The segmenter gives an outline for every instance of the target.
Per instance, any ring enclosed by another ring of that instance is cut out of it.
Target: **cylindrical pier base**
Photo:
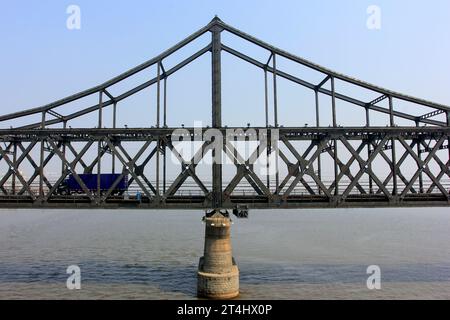
[[[231,220],[217,211],[209,217],[205,217],[205,239],[204,256],[200,259],[198,273],[198,282],[197,291],[199,297],[214,299],[230,299],[239,295],[239,270],[232,256],[232,251],[230,235]]]

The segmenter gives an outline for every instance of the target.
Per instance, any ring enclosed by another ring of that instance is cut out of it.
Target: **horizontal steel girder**
[[[223,208],[232,208],[242,205],[252,208],[309,208],[449,206],[450,172],[447,153],[441,151],[450,134],[450,128],[428,127],[387,127],[355,128],[279,128],[279,145],[284,148],[277,156],[281,164],[287,168],[287,173],[278,189],[264,184],[265,179],[253,167],[260,154],[266,154],[266,147],[256,135],[267,133],[267,128],[248,128],[240,138],[256,141],[259,145],[249,158],[245,158],[225,139],[227,131],[235,128],[218,128],[224,135],[223,154],[229,156],[237,173],[231,180],[223,183]],[[125,129],[72,129],[0,130],[0,178],[0,207],[32,208],[102,208],[193,209],[213,207],[211,192],[211,178],[198,176],[197,165],[183,158],[174,147],[171,134],[175,128]],[[87,168],[93,169],[99,159],[89,159],[88,155],[91,147],[95,148],[101,144],[100,158],[104,161],[107,156],[114,155],[121,167],[121,177],[128,174],[134,186],[127,194],[113,192],[120,178],[107,190],[99,194],[85,185],[78,174]],[[147,173],[154,172],[157,152],[165,156],[166,152],[173,153],[183,169],[178,177],[171,181],[165,179],[158,185]],[[53,161],[58,161],[63,169],[55,181],[44,174],[42,178],[44,182],[43,198],[36,189],[35,180],[40,179],[39,158],[32,151],[38,147],[37,141],[43,141],[47,146],[43,162],[44,169]],[[331,161],[336,161],[339,169],[336,181],[325,182],[315,171],[319,155],[327,155]],[[59,194],[58,189],[69,174],[73,175],[84,190],[80,193],[67,195]],[[386,153],[392,141],[403,148],[396,160],[392,160]],[[411,157],[416,166],[411,179],[403,174],[406,157]],[[208,128],[183,128],[188,139],[193,139],[206,132]],[[383,177],[379,177],[373,168],[373,164],[378,158],[383,162],[387,171]],[[211,146],[207,141],[192,159],[202,159]],[[192,188],[186,184],[188,178],[192,178],[199,192],[186,194],[183,188]],[[333,140],[338,142],[340,150],[345,150],[351,155],[350,159],[339,158],[343,152],[335,154]],[[122,143],[141,143],[136,153],[131,152]],[[26,178],[23,168],[26,163],[33,168],[31,179]],[[369,190],[363,176],[370,178],[375,183],[373,192]],[[396,192],[392,190],[391,185],[394,178],[402,183]],[[418,145],[427,148],[428,152],[422,156],[414,149]],[[433,161],[440,171],[434,173],[429,166]],[[369,145],[372,150],[367,157],[363,151]],[[419,188],[418,183],[425,180],[429,184]],[[296,146],[295,141],[302,141],[303,147]],[[15,179],[15,191],[11,180]],[[167,189],[155,189],[167,185]],[[142,193],[138,198],[136,192]]]

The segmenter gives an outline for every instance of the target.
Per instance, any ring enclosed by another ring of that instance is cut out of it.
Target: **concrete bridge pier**
[[[214,299],[230,299],[239,295],[239,271],[232,255],[232,251],[230,235],[231,220],[228,216],[223,214],[218,211],[214,211],[204,218],[205,224],[205,237],[204,256],[200,258],[198,272],[198,282],[197,291],[199,297]]]

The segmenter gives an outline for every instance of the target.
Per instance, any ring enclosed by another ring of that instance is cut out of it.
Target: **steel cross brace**
[[[376,175],[375,175],[370,167],[370,165],[384,146],[388,139],[388,135],[385,135],[381,141],[369,157],[367,161],[364,161],[345,138],[341,137],[340,140],[344,145],[350,152],[351,154],[355,156],[360,165],[360,170],[355,176],[354,180],[350,183],[340,197],[339,201],[344,201],[364,173],[367,173],[383,191],[390,200],[392,196],[382,184]]]
[[[310,175],[319,186],[329,199],[332,199],[331,195],[321,181],[317,176],[314,171],[312,164],[318,157],[322,152],[326,145],[330,139],[330,136],[325,137],[320,141],[316,150],[309,160],[307,160],[301,157],[296,150],[284,136],[279,137],[297,159],[299,162],[299,164],[303,163],[303,167],[301,171],[297,174],[294,180],[283,194],[282,199],[286,200],[292,191],[305,174]]]
[[[393,166],[395,165],[396,167],[397,176],[400,178],[405,185],[406,186],[409,182],[401,172],[401,166],[403,163],[407,158],[409,154],[410,153],[406,150],[401,157],[397,162],[398,163],[394,164],[384,152],[382,149],[379,153],[388,164],[390,166],[391,170],[389,174],[384,181],[382,185],[386,187],[389,182],[393,177],[394,173]],[[410,145],[412,149],[416,143],[414,140]],[[411,192],[413,193],[417,193],[417,192],[412,186],[411,188]],[[376,194],[379,194],[383,192],[380,188],[379,190],[377,190]],[[376,147],[376,145],[372,141],[372,146]]]
[[[152,141],[150,140],[146,141],[146,142],[137,155],[134,159],[131,158],[120,143],[117,146],[127,159],[127,160],[120,154],[114,145],[109,138],[105,137],[104,139],[107,144],[112,152],[114,153],[125,168],[125,170],[129,172],[132,176],[136,182],[149,199],[151,202],[152,196],[147,189],[140,180],[138,176],[135,171],[135,162],[145,151]]]
[[[76,172],[76,166],[82,157],[88,150],[93,144],[93,140],[88,141],[82,150],[78,154],[74,149],[73,152],[76,158],[71,162],[69,162],[64,154],[60,150],[56,143],[50,138],[48,138],[48,142],[53,149],[53,150],[58,156],[66,166],[66,168],[51,190],[50,190],[45,198],[45,201],[48,201],[52,195],[57,189],[58,187],[66,177],[71,172],[74,178],[80,186],[91,201],[94,201],[94,197],[93,195],[79,176]]]
[[[189,163],[186,162],[173,145],[172,142],[164,138],[165,143],[169,148],[171,152],[175,155],[182,165],[184,169],[177,177],[173,182],[164,195],[165,198],[174,195],[177,191],[183,184],[190,175],[193,179],[201,189],[205,195],[209,194],[209,191],[203,183],[198,177],[195,173],[195,169],[199,162],[206,154],[211,146],[211,141],[205,141],[196,153]]]
[[[0,154],[2,157],[13,170],[14,170],[16,175],[19,180],[29,193],[29,194],[34,202],[37,198],[32,190],[25,180],[22,175],[18,170],[17,163],[15,164],[10,160],[6,152],[0,147]]]
[[[281,150],[278,150],[280,156],[285,163],[288,167],[288,174],[283,180],[279,186],[279,191],[282,191],[285,186],[291,177],[296,177],[299,173],[299,169],[303,170],[306,165],[306,160],[304,160],[316,145],[316,143],[312,142],[301,157],[297,152],[298,157],[294,154],[298,162],[295,164],[290,163],[290,162]],[[303,177],[299,180],[311,194],[315,194],[315,193],[306,181],[305,181]],[[292,145],[286,145],[286,142],[282,140],[288,148],[291,153],[296,152]],[[287,139],[284,140],[288,141]]]
[[[356,155],[352,153],[352,156],[347,163],[347,164],[344,165],[341,160],[337,158],[337,163],[340,168],[340,172],[337,177],[337,183],[341,180],[344,175],[345,175],[350,178],[351,182],[352,181],[356,178],[351,174],[350,168],[353,163],[356,159]],[[363,141],[357,149],[356,154],[358,154],[363,150],[367,143],[366,141]],[[359,181],[356,185],[361,194],[368,194],[360,184]],[[336,182],[333,182],[330,186],[328,190],[330,194],[331,194],[334,189],[336,185]],[[334,161],[335,158],[335,154],[333,149],[333,152],[332,150],[328,148],[327,151]]]
[[[255,191],[260,195],[264,195],[268,197],[268,200],[272,198],[270,191],[267,187],[254,172],[252,168],[254,164],[267,147],[266,143],[262,149],[261,147],[262,143],[261,142],[246,161],[231,143],[227,141],[223,146],[223,149],[225,153],[233,162],[237,168],[237,173],[230,182],[223,192],[224,198],[229,199],[233,191],[238,185],[241,180],[245,177]]]
[[[436,178],[431,172],[428,167],[428,164],[440,147],[444,142],[447,138],[446,136],[442,136],[438,142],[435,145],[428,155],[425,160],[422,161],[412,149],[405,141],[402,137],[398,137],[398,139],[405,149],[409,152],[416,162],[418,166],[418,169],[411,179],[409,183],[405,188],[401,194],[401,198],[404,198],[406,194],[411,188],[419,176],[421,172],[425,172],[435,184],[446,198],[449,199],[449,194],[447,190],[442,186]]]
[[[116,179],[101,199],[101,203],[104,203],[114,190],[119,183],[123,178],[128,171],[131,175],[130,169],[133,168],[134,170],[132,175],[137,177],[135,164],[142,155],[147,149],[150,144],[151,144],[152,140],[147,140],[144,144],[132,159],[130,157],[128,153],[124,150],[120,144],[118,144],[119,149],[123,152],[125,156],[128,160],[127,164],[121,174]],[[108,145],[112,144],[108,137],[104,139]],[[116,150],[111,150],[115,155],[119,157]],[[146,190],[142,190],[148,195],[149,194]],[[145,176],[142,174],[141,172],[141,176]]]

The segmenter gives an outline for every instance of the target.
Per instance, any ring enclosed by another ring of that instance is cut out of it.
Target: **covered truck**
[[[58,189],[58,194],[84,193],[83,189],[73,174],[72,174],[63,182],[62,182]],[[122,175],[120,174],[100,174],[100,188],[102,192],[106,192],[113,186],[115,181]],[[88,190],[93,192],[97,191],[97,174],[79,174],[80,179],[86,186]],[[113,190],[112,194],[116,194],[128,190],[128,175],[124,175],[119,181]]]

